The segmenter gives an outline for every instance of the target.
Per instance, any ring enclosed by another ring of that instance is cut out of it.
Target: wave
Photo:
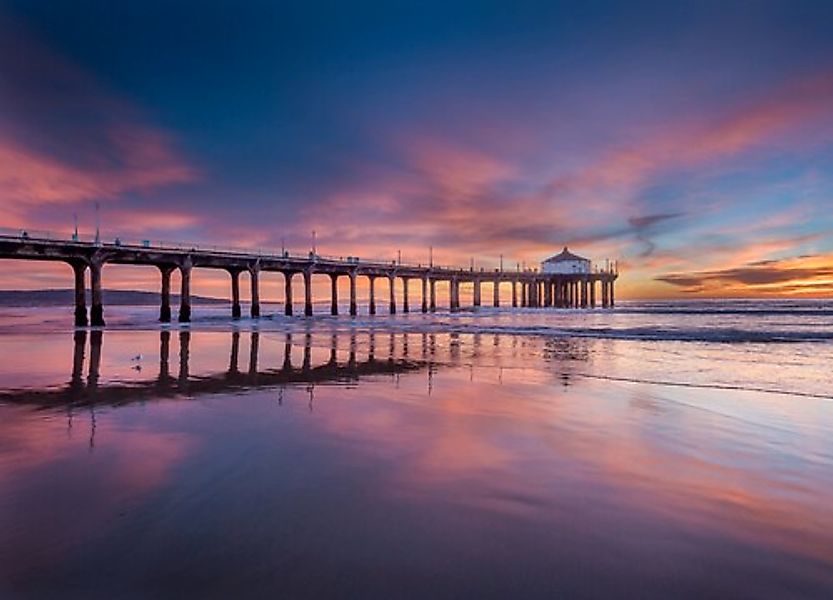
[[[527,327],[518,326],[473,325],[449,323],[427,325],[410,328],[414,332],[423,331],[468,334],[488,334],[531,335],[545,337],[574,337],[642,341],[670,341],[693,342],[734,343],[816,343],[833,342],[833,331],[800,331],[778,330],[766,331],[731,328],[685,329],[673,330],[645,327],[619,328],[595,328],[531,326]]]
[[[346,313],[335,317],[318,313],[312,319],[301,316],[285,317],[280,306],[264,312],[264,316],[257,320],[245,318],[233,321],[225,307],[201,307],[193,314],[194,322],[184,326],[174,323],[160,327],[188,327],[196,329],[233,328],[285,331],[314,328],[358,329],[399,332],[515,335],[560,338],[570,337],[638,341],[667,341],[711,343],[831,343],[833,339],[833,314],[828,302],[759,302],[743,301],[739,302],[630,303],[613,311],[482,308],[452,314],[447,311],[427,314],[416,312],[408,314],[349,317]],[[21,308],[2,312],[0,331],[18,331],[22,329],[65,329],[71,325],[65,310]],[[112,307],[105,315],[109,329],[158,328],[156,308],[135,307]]]
[[[410,333],[436,333],[470,335],[482,334],[568,338],[586,338],[637,341],[662,341],[716,343],[833,343],[833,329],[817,331],[791,330],[754,330],[739,328],[703,328],[669,329],[658,327],[555,327],[543,325],[508,325],[465,323],[451,319],[417,322],[392,318],[365,318],[349,319],[326,316],[319,316],[308,319],[293,317],[273,316],[256,320],[244,319],[232,322],[239,327],[256,327],[261,330],[275,329],[283,331],[298,328],[333,327],[349,329],[376,330]],[[231,321],[227,317],[207,316],[189,325],[194,328],[221,326],[225,329]]]

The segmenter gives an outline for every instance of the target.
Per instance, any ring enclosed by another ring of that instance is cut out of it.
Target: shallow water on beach
[[[222,309],[208,308],[188,327],[155,325],[149,308],[113,307],[104,332],[66,328],[66,310],[6,308],[0,318],[0,598],[197,596],[364,597],[613,597],[829,597],[833,591],[833,347],[830,315],[824,304],[627,305],[611,312],[482,310],[474,313],[362,318],[227,320]]]

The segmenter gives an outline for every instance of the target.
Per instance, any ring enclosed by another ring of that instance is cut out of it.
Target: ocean
[[[809,300],[726,301],[623,302],[612,310],[478,308],[454,313],[284,318],[281,306],[263,304],[264,319],[231,321],[228,307],[196,306],[191,325],[158,325],[153,307],[105,307],[105,330],[75,330],[64,307],[0,309],[0,598],[264,597],[453,598],[465,597],[830,598],[833,587],[833,303]]]

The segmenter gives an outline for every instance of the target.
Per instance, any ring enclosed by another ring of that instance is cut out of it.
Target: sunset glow
[[[196,13],[159,4],[169,19],[155,19],[152,7],[91,5],[81,15],[71,3],[6,2],[0,12],[0,224],[11,229],[71,231],[76,213],[81,231],[93,232],[95,202],[100,204],[102,235],[258,248],[308,250],[313,228],[322,254],[394,258],[425,264],[431,245],[437,263],[495,268],[502,254],[507,265],[535,264],[567,244],[586,256],[620,261],[620,298],[756,296],[831,296],[833,292],[833,36],[829,36],[830,4],[809,2],[794,12],[777,2],[673,5],[568,7],[428,6],[395,11],[383,5],[344,5],[322,18],[310,7],[249,4],[228,20],[230,5],[208,4]],[[5,265],[0,283],[6,290],[69,286],[54,268],[37,273],[23,265]],[[157,280],[108,266],[104,279],[107,288],[155,289]],[[203,292],[225,297],[229,291],[221,273],[201,272],[193,284]]]

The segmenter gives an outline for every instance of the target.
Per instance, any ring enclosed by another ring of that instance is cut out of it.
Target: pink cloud
[[[43,44],[18,25],[3,34],[11,36],[14,44],[27,59],[22,60],[17,56],[4,56],[0,61],[7,87],[0,98],[0,194],[4,199],[0,217],[5,225],[22,224],[30,213],[39,206],[76,203],[94,200],[116,200],[131,192],[144,192],[168,186],[192,182],[199,178],[197,171],[181,153],[172,134],[152,124],[150,119],[134,104],[111,91],[94,76]]]
[[[20,214],[22,208],[33,205],[76,202],[95,199],[115,199],[130,191],[141,191],[195,180],[196,172],[175,151],[166,134],[152,129],[135,126],[123,126],[109,135],[113,143],[111,159],[115,159],[118,165],[95,168],[74,166],[27,148],[8,139],[0,139],[0,194],[14,202],[15,206],[5,205],[11,214]]]

